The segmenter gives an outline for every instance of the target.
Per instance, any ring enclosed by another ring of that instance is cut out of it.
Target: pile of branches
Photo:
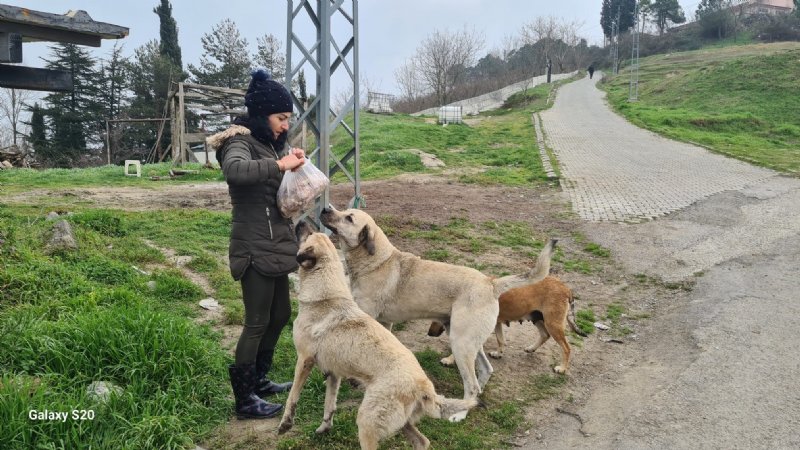
[[[30,159],[28,155],[15,146],[12,146],[0,149],[0,170],[9,169],[17,167],[23,167],[27,168],[34,167],[38,164]]]

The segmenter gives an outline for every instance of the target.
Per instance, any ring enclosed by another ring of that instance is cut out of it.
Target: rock
[[[199,304],[201,307],[207,310],[215,310],[219,308],[219,303],[213,298],[209,297],[200,301]]]
[[[87,394],[90,399],[94,401],[105,402],[112,395],[120,395],[124,392],[123,389],[110,382],[102,381],[94,381],[87,388]]]
[[[151,281],[148,281],[146,285],[151,291],[155,291],[157,286],[156,281]]]
[[[424,152],[418,149],[409,149],[408,151],[419,156],[421,161],[424,166],[428,168],[445,167],[445,163],[439,159],[434,155]]]
[[[149,276],[151,273],[142,269],[134,265],[131,266],[131,267],[140,274]]]
[[[600,330],[606,330],[610,329],[610,327],[604,324],[599,322],[595,322],[594,325],[594,327]]]
[[[67,251],[76,250],[78,247],[69,223],[65,220],[61,220],[54,225],[53,230],[53,235],[47,245],[45,251],[48,255],[60,251]]]
[[[53,211],[52,211],[46,216],[46,220],[50,221],[57,220],[60,216],[57,212]]]

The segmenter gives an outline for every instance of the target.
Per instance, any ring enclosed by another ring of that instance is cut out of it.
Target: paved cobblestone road
[[[583,219],[581,230],[590,240],[612,250],[612,256],[632,273],[644,273],[660,280],[690,282],[687,294],[653,299],[653,319],[636,323],[636,338],[625,337],[625,345],[609,351],[609,365],[595,368],[602,380],[583,393],[580,379],[575,378],[574,402],[563,404],[573,415],[559,414],[536,429],[540,436],[522,446],[527,449],[753,449],[800,448],[800,360],[797,356],[797,327],[800,314],[800,181],[639,130],[611,112],[591,80],[584,79],[562,87],[553,108],[541,114],[544,128],[561,166],[564,190]],[[648,304],[648,299],[634,299],[633,303]]]
[[[635,221],[658,217],[680,209],[710,195],[727,190],[736,189],[775,176],[774,172],[715,154],[698,147],[669,140],[632,125],[609,109],[604,100],[604,93],[595,87],[596,79],[589,81],[588,77],[560,88],[554,106],[541,114],[548,143],[557,156],[561,170],[563,189],[569,196],[575,211],[582,219],[594,221]]]

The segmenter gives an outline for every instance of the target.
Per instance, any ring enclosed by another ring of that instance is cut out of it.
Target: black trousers
[[[240,366],[254,363],[259,354],[270,359],[266,364],[267,368],[271,365],[271,359],[281,331],[290,319],[291,310],[288,275],[273,277],[263,275],[252,268],[248,268],[241,281],[245,309],[244,328],[237,344],[235,355],[235,365]]]

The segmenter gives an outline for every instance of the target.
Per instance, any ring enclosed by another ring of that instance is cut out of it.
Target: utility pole
[[[292,94],[294,105],[299,112],[298,119],[293,127],[306,126],[314,133],[316,148],[306,152],[320,170],[329,178],[339,170],[353,183],[354,194],[347,207],[362,207],[364,203],[360,189],[360,148],[359,144],[360,96],[359,87],[358,0],[287,0],[287,63],[285,85],[291,87],[291,80],[308,64],[316,75],[316,91],[314,99],[309,105]],[[352,88],[352,93],[340,110],[335,111],[331,101],[332,97],[331,79],[337,69]],[[352,139],[352,147],[342,157],[333,154],[331,140],[334,130],[341,126]],[[309,215],[319,225],[318,219],[320,211],[330,203],[330,192],[326,189]],[[313,28],[317,31],[311,38],[294,31],[302,30],[304,26]],[[346,165],[352,160],[352,172]]]
[[[630,67],[630,76],[629,97],[628,102],[638,101],[639,62],[639,34],[638,30],[639,14],[639,7],[638,2],[635,2],[634,15],[634,21],[632,35],[632,53]]]
[[[614,75],[618,74],[619,66],[619,52],[618,54],[619,46],[619,34],[620,12],[620,8],[618,7],[617,15],[612,25],[612,37],[613,41],[612,52],[612,71]]]

